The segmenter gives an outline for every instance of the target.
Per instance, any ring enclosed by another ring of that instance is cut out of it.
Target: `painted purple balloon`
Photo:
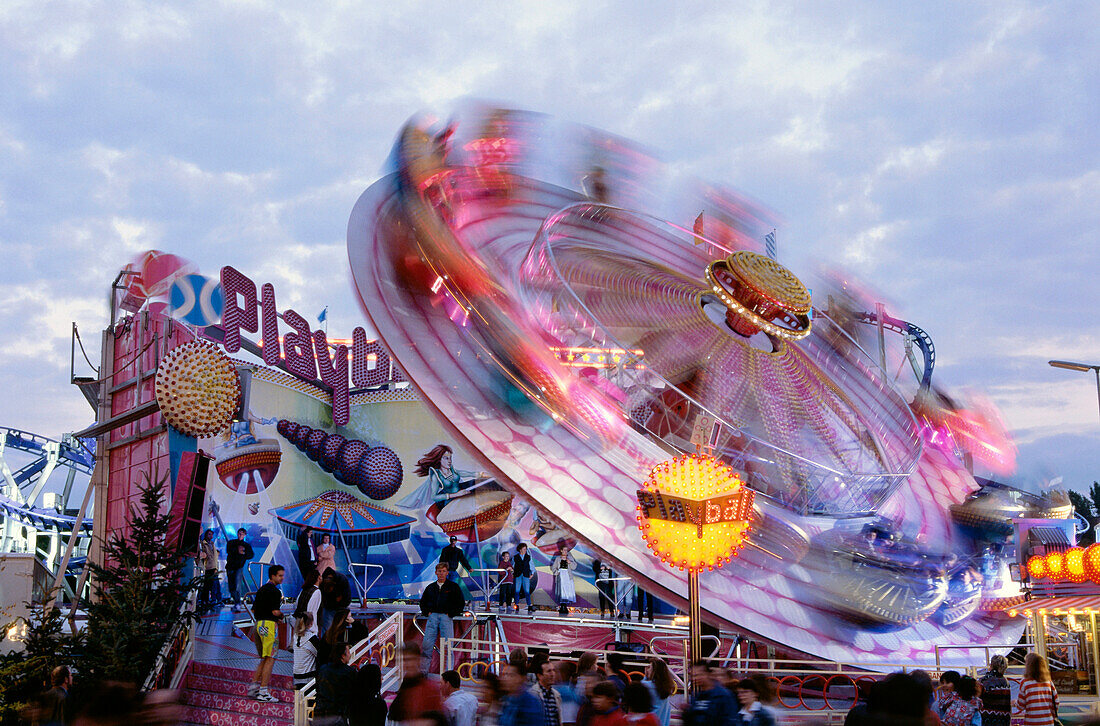
[[[338,465],[333,475],[340,482],[354,486],[351,481],[361,458],[368,452],[369,447],[365,442],[357,440],[348,440],[338,454]]]
[[[323,445],[329,434],[319,429],[313,429],[306,438],[305,446],[301,447],[308,457],[315,462],[320,460]]]
[[[338,465],[338,458],[340,450],[346,444],[347,439],[341,435],[337,434],[332,434],[327,436],[321,448],[321,454],[318,462],[323,470],[329,473],[334,473]]]
[[[399,457],[390,449],[384,446],[379,446],[370,449],[360,460],[355,473],[355,484],[363,494],[372,499],[383,500],[390,498],[398,491],[402,483],[403,469]]]

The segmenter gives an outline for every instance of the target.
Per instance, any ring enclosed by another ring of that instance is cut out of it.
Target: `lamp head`
[[[1083,372],[1093,370],[1098,368],[1098,366],[1091,365],[1074,362],[1057,360],[1049,360],[1049,365],[1053,367]]]

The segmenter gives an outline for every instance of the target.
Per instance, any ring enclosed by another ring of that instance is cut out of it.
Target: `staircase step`
[[[293,720],[292,716],[284,718],[280,716],[266,715],[258,715],[251,713],[243,713],[208,709],[191,706],[185,706],[183,716],[183,723],[207,726],[293,726]],[[267,704],[256,702],[261,706],[280,706],[280,704]]]
[[[234,697],[247,698],[249,682],[245,681],[232,681],[225,679],[191,673],[186,678],[184,690],[188,691],[203,692]],[[294,690],[269,686],[269,691],[283,702],[294,703]]]
[[[244,683],[248,683],[252,676],[252,671],[209,663],[193,662],[190,673],[197,675],[206,676]],[[270,685],[275,688],[293,689],[293,677],[282,675],[271,675]]]

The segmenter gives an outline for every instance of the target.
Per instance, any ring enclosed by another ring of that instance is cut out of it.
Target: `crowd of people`
[[[873,683],[859,703],[851,709],[845,721],[846,726],[883,726],[897,724],[904,726],[1010,726],[1015,715],[1022,726],[1053,726],[1057,724],[1058,700],[1046,660],[1036,653],[1029,653],[1025,660],[1023,678],[1014,704],[1012,699],[1010,685],[1005,675],[1009,663],[1002,655],[992,656],[987,672],[978,679],[952,671],[945,671],[935,685],[927,672],[922,670],[894,673]]]
[[[645,674],[625,671],[621,654],[610,653],[603,668],[592,654],[552,663],[544,653],[515,653],[498,675],[485,672],[475,693],[452,671],[444,672],[441,682],[427,676],[441,638],[454,638],[454,622],[467,605],[456,571],[470,564],[453,537],[435,565],[435,580],[424,587],[419,604],[425,623],[422,645],[408,644],[404,653],[404,680],[387,716],[392,722],[417,721],[464,726],[493,723],[499,726],[616,726],[620,724],[668,726],[675,683],[664,661],[652,658]],[[299,566],[307,574],[293,613],[294,682],[297,689],[316,678],[316,724],[384,724],[387,714],[379,665],[369,664],[357,670],[348,665],[351,647],[368,636],[368,629],[351,614],[351,582],[334,567],[335,548],[325,538],[314,548],[308,527],[299,536]],[[906,724],[957,726],[1009,726],[1014,711],[1026,726],[1054,726],[1058,701],[1045,660],[1034,653],[1027,656],[1023,683],[1013,704],[1003,656],[995,656],[980,680],[948,670],[935,685],[925,671],[892,674],[865,689],[844,722],[851,725]],[[681,715],[684,726],[768,726],[777,723],[774,694],[769,680],[760,676],[739,677],[701,661],[693,666],[694,693],[685,701]],[[281,612],[283,567],[270,565],[267,582],[254,596],[255,638],[259,660],[248,695],[262,701],[276,701],[268,690]],[[526,544],[520,544],[514,552],[503,552],[498,563],[500,608],[518,611],[521,598],[532,613],[531,594],[534,566]],[[578,565],[564,542],[551,562],[555,599],[563,616],[577,596],[572,576]],[[602,611],[621,617],[623,597],[611,570],[598,562],[593,564]],[[240,570],[253,554],[242,529],[229,545],[227,565],[234,604],[239,605]],[[216,552],[209,532],[200,543],[199,560],[204,566],[204,602],[212,603],[211,581],[216,582]]]

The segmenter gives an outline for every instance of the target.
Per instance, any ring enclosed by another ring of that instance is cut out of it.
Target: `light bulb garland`
[[[1075,583],[1082,583],[1089,580],[1100,585],[1100,544],[1094,544],[1087,547],[1071,547],[1064,551],[1054,551],[1041,555],[1032,555],[1026,563],[1027,572],[1031,580],[1069,581]]]

